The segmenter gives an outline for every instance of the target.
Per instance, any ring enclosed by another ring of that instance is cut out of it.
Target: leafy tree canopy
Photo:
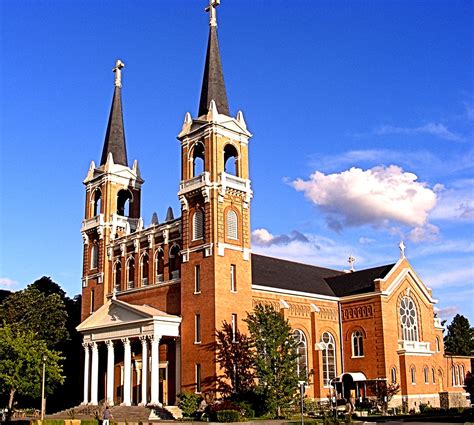
[[[0,306],[0,318],[15,331],[30,331],[34,333],[38,339],[44,340],[49,348],[54,348],[59,342],[63,341],[69,337],[67,326],[68,316],[64,300],[65,293],[53,282],[48,278],[43,278],[28,286],[23,290],[11,293],[3,302]]]
[[[45,393],[52,393],[55,386],[63,382],[62,369],[59,363],[61,358],[57,352],[49,349],[44,341],[38,339],[36,334],[30,330],[15,329],[4,322],[2,327],[0,327],[0,386],[4,392],[9,392],[9,410],[11,410],[15,394],[37,397],[40,395],[41,387],[43,360],[44,355],[46,359],[45,366]]]
[[[447,326],[447,333],[444,338],[445,352],[454,355],[471,355],[474,351],[474,329],[470,325],[468,319],[461,315],[457,314],[453,319],[450,325]]]
[[[257,381],[256,392],[262,399],[266,411],[274,417],[279,416],[282,408],[287,407],[295,398],[298,386],[297,365],[297,344],[288,321],[271,306],[263,305],[257,305],[252,313],[245,320],[248,326],[253,349],[253,357]]]
[[[226,398],[234,398],[238,400],[243,400],[254,389],[254,368],[253,357],[251,351],[251,342],[248,336],[241,333],[238,329],[233,332],[232,325],[224,321],[222,329],[216,332],[217,344],[217,360],[223,372],[223,376],[219,376],[219,390]]]

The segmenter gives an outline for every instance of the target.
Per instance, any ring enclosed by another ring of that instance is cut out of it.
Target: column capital
[[[91,342],[90,344],[92,348],[93,351],[98,350],[98,346],[97,342],[93,341],[95,342]]]
[[[105,343],[106,344],[108,349],[113,349],[114,345],[114,341],[112,340],[106,340]]]
[[[121,340],[125,347],[125,345],[130,345],[130,339],[127,337],[123,338],[121,338]]]
[[[142,344],[146,344],[147,340],[149,337],[146,335],[140,335],[139,338],[142,343]]]
[[[150,335],[149,338],[152,343],[159,343],[161,341],[162,337],[162,335],[156,334],[152,335]]]
[[[89,342],[83,342],[82,345],[84,347],[85,351],[88,351],[91,345],[91,343]]]

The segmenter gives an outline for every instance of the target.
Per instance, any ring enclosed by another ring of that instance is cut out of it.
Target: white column
[[[161,337],[160,335],[153,335],[151,338],[151,398],[150,405],[159,405],[159,344]]]
[[[130,340],[127,338],[123,338],[122,340],[124,347],[124,377],[123,396],[123,400],[122,405],[129,406],[131,405],[131,351]]]
[[[142,344],[142,364],[141,379],[142,377],[141,384],[141,404],[146,405],[148,400],[147,397],[147,389],[148,381],[147,383],[148,367],[148,357],[147,338],[145,335],[140,337]]]
[[[94,405],[98,405],[98,368],[99,364],[98,353],[98,347],[96,342],[92,342],[92,355],[91,378],[91,399],[90,404]]]
[[[82,403],[83,405],[87,405],[89,401],[89,383],[90,351],[90,344],[88,343],[84,343],[81,345],[83,345],[85,353],[84,360],[84,388],[83,386],[84,399]]]
[[[176,352],[175,359],[176,381],[176,394],[179,394],[181,391],[181,342],[180,338],[177,338],[176,341],[176,349],[175,347]]]
[[[114,344],[112,340],[106,341],[107,347],[107,390],[106,399],[109,406],[114,406]]]

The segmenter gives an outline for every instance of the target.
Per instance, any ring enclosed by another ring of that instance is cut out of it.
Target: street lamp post
[[[305,381],[298,381],[299,386],[300,390],[301,409],[301,424],[304,424],[304,395],[305,391],[306,383]]]
[[[47,358],[46,355],[43,355],[42,361],[43,359],[42,378],[42,385],[41,404],[41,420],[45,419],[44,418],[45,412],[45,400],[44,396],[45,390],[45,366]]]

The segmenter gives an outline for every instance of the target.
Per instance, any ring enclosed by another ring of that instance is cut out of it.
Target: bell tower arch
[[[183,320],[181,326],[182,345],[188,348],[182,354],[182,388],[193,391],[199,386],[203,390],[215,390],[216,377],[219,373],[215,352],[208,349],[215,341],[216,331],[221,328],[224,321],[243,328],[246,313],[251,311],[250,204],[252,193],[249,176],[248,145],[251,134],[248,130],[241,111],[234,117],[230,115],[221,64],[217,35],[216,0],[211,0],[207,9],[210,13],[209,36],[198,115],[194,118],[187,112],[178,139],[181,145],[181,182],[178,194],[182,211],[182,252],[181,309]]]
[[[143,222],[140,215],[141,186],[143,182],[136,160],[130,169],[127,158],[123,120],[121,93],[122,86],[121,77],[124,64],[118,59],[113,69],[115,76],[115,85],[112,103],[100,164],[96,166],[95,162],[91,161],[87,175],[83,182],[86,188],[85,216],[82,225],[81,231],[84,243],[83,258],[82,293],[82,309],[81,316],[83,320],[105,303],[107,295],[113,291],[114,271],[108,260],[108,246],[111,241],[120,236],[134,231],[143,226]]]

